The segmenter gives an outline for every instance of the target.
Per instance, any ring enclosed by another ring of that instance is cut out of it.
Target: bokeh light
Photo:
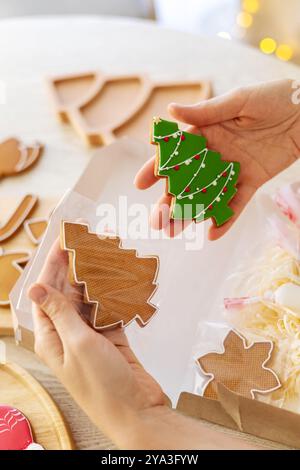
[[[277,45],[276,41],[273,39],[269,37],[265,37],[267,38],[262,39],[260,43],[260,48],[263,53],[268,54],[272,54],[275,52]]]
[[[285,61],[289,61],[293,56],[293,48],[290,46],[286,44],[280,44],[276,50],[276,56],[281,60]]]
[[[244,0],[243,3],[243,9],[247,12],[253,14],[257,13],[260,7],[260,3],[259,0]]]
[[[253,22],[253,16],[249,13],[245,11],[242,11],[244,12],[240,12],[237,16],[237,18],[236,20],[238,25],[243,28],[250,28]]]

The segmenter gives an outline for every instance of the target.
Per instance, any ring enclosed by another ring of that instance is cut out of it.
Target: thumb
[[[219,123],[239,117],[248,96],[248,91],[245,89],[237,89],[226,94],[203,101],[195,105],[182,105],[174,103],[171,103],[168,108],[169,112],[175,119],[194,126],[201,127]]]
[[[73,305],[62,293],[46,284],[35,284],[29,289],[28,294],[29,298],[46,314],[53,324],[62,341],[66,340],[70,337],[74,338],[76,334],[82,333],[84,329],[89,329],[85,322],[83,321]]]

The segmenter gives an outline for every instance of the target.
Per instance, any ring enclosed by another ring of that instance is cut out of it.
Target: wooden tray
[[[153,114],[168,118],[167,105],[172,101],[192,104],[211,97],[211,86],[209,81],[155,82],[145,75],[120,76],[106,76],[97,71],[83,74],[60,77],[48,79],[49,88],[58,117],[62,122],[71,124],[86,143],[92,146],[97,146],[110,143],[115,139],[124,135],[148,141],[149,137],[149,127]]]
[[[33,253],[37,246],[32,241],[26,232],[23,225],[20,228],[12,237],[0,244],[0,247],[6,250],[22,250],[29,251]],[[9,306],[0,306],[0,336],[10,336],[14,334],[11,312]],[[50,212],[55,206],[57,200],[47,199],[40,199],[36,207],[30,215],[31,218],[48,216]],[[0,211],[1,217],[0,222],[3,223],[3,221],[13,210],[19,202],[16,198],[10,197],[1,197],[0,206]],[[1,274],[0,276],[0,283],[1,281]]]
[[[0,365],[0,403],[10,405],[19,409],[27,417],[31,424],[34,437],[34,441],[40,444],[47,450],[71,450],[74,448],[72,439],[70,433],[62,415],[57,406],[42,386],[27,372],[18,365],[12,363],[8,363],[4,365]]]

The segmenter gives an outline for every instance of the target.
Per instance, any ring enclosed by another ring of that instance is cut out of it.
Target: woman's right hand
[[[234,90],[228,93],[202,102],[193,106],[174,104],[170,104],[169,109],[171,116],[178,120],[190,125],[189,132],[203,134],[207,139],[209,148],[221,153],[224,160],[241,162],[241,171],[238,184],[238,191],[230,204],[236,214],[226,223],[220,227],[212,225],[209,234],[210,240],[216,240],[225,234],[239,216],[248,202],[259,187],[285,169],[298,159],[300,155],[300,105],[292,100],[295,91],[292,80],[283,80],[264,83]],[[181,221],[169,221],[160,215],[165,213],[163,209],[166,205],[171,206],[173,196],[163,193],[152,214],[151,221],[152,226],[157,229],[174,227],[175,233],[183,227]],[[154,174],[155,157],[146,163],[136,176],[135,184],[140,189],[146,189],[153,185],[158,179]]]

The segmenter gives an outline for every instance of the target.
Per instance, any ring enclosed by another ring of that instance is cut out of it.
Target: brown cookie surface
[[[90,232],[87,225],[67,222],[62,222],[61,247],[69,252],[70,266],[70,278],[71,284],[85,285],[85,295],[84,302],[94,305],[90,324],[96,328],[104,328],[114,326],[126,326],[135,318],[140,326],[145,326],[156,312],[156,308],[151,304],[150,300],[156,289],[156,281],[158,269],[158,258],[154,256],[146,257],[139,257],[136,250],[122,248],[121,238],[108,236],[102,237]]]

